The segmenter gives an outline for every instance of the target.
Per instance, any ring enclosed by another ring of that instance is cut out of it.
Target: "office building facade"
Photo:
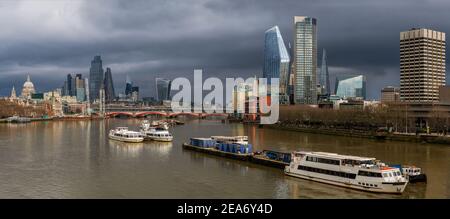
[[[362,75],[357,75],[359,76],[344,76],[336,77],[335,94],[340,97],[344,99],[353,98],[362,99],[366,99],[366,77]]]
[[[113,81],[111,69],[110,68],[106,68],[105,76],[104,81],[105,97],[105,101],[110,102],[112,101],[116,98],[115,93]]]
[[[399,88],[391,86],[386,86],[388,87],[384,87],[381,91],[381,99],[380,99],[382,103],[392,103],[399,102],[400,100],[400,92]]]
[[[155,80],[156,84],[157,100],[161,102],[161,101],[170,100],[171,81],[167,79],[161,78],[156,78]]]
[[[126,79],[125,92],[125,96],[128,97],[130,97],[132,93],[132,86],[133,88],[132,82],[128,75],[127,74]]]
[[[439,102],[439,87],[444,86],[445,84],[445,50],[446,48],[445,33],[433,30],[420,28],[420,29],[413,28],[413,29],[406,31],[400,33],[400,97],[402,101],[409,102]]]
[[[91,63],[89,78],[89,89],[90,101],[94,101],[99,98],[100,87],[101,88],[102,87],[104,79],[104,71],[102,65],[102,61],[100,56],[95,56]]]

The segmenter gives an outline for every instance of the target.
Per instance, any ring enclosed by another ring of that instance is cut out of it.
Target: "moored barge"
[[[261,152],[256,152],[251,156],[250,161],[254,163],[263,165],[277,168],[282,169],[284,170],[286,166],[290,164],[291,158],[291,153],[285,153],[276,151],[268,150],[264,150]]]
[[[210,138],[190,138],[190,143],[183,143],[183,148],[215,155],[234,159],[247,161],[252,154],[252,145],[248,144],[248,140],[247,136],[213,136]]]
[[[257,164],[276,168],[280,169],[284,169],[286,165],[289,165],[290,159],[290,153],[286,153],[274,151],[265,150],[261,152],[253,153],[252,149],[252,145],[248,143],[248,136],[211,136],[211,138],[190,138],[189,143],[183,143],[183,148],[186,149],[204,153],[238,160],[247,161]]]

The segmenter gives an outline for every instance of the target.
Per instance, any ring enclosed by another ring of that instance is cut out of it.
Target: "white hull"
[[[174,139],[172,138],[166,138],[150,137],[146,137],[146,139],[155,141],[166,142],[170,142]]]
[[[141,130],[141,133],[144,137],[145,135],[145,140],[150,140],[162,142],[170,142],[173,140],[173,136],[170,134],[168,130],[161,130],[152,129],[148,130]]]
[[[370,192],[381,193],[401,194],[404,190],[406,187],[407,182],[403,185],[395,185],[391,183],[387,184],[382,184],[384,183],[377,184],[377,187],[372,187],[359,185],[351,182],[342,182],[342,181],[326,179],[321,177],[304,175],[296,173],[288,172],[284,171],[286,175],[299,178],[327,184],[339,186],[347,188]]]
[[[111,134],[109,136],[110,139],[124,142],[132,143],[136,143],[143,142],[144,140],[144,138],[128,138],[115,136]]]
[[[290,165],[285,167],[285,174],[290,176],[328,184],[369,192],[382,193],[401,194],[405,189],[409,181],[402,176],[399,169],[387,166],[373,158],[344,155],[322,152],[295,152],[291,154],[292,159]]]

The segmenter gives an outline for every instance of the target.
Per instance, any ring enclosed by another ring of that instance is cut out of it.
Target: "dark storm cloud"
[[[117,91],[121,91],[127,74],[140,86],[144,96],[154,95],[154,78],[163,76],[169,78],[192,75],[193,67],[203,68],[206,76],[244,76],[261,75],[264,31],[275,25],[279,25],[286,43],[292,41],[294,15],[314,16],[318,19],[319,64],[322,47],[327,49],[331,75],[350,73],[359,73],[367,75],[369,97],[378,98],[380,88],[386,85],[398,85],[399,77],[398,39],[399,32],[414,27],[427,27],[446,32],[450,29],[447,9],[450,4],[445,1],[431,1],[409,0],[398,1],[324,0],[309,1],[289,0],[196,0],[122,1],[110,0],[78,1],[4,1],[0,2],[0,76],[0,94],[6,95],[12,86],[20,87],[27,74],[31,74],[37,90],[44,91],[61,86],[67,73],[88,73],[90,61],[94,55],[101,54],[105,66],[111,67]]]

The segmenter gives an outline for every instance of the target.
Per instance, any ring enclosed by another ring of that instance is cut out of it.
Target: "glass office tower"
[[[263,77],[267,79],[269,86],[271,83],[271,78],[279,78],[279,89],[280,103],[286,104],[289,102],[287,89],[289,81],[289,67],[290,59],[289,54],[284,43],[282,36],[279,30],[278,26],[274,26],[265,32],[264,62]],[[270,90],[267,91],[270,92]]]
[[[126,79],[125,94],[128,97],[130,97],[132,93],[132,86],[133,88],[132,82],[129,76],[127,74]]]
[[[99,98],[99,92],[104,80],[104,73],[102,65],[102,61],[100,56],[95,56],[91,63],[89,79],[89,89],[90,101],[94,101]]]
[[[171,82],[170,80],[162,78],[156,78],[156,84],[157,100],[159,101],[170,100],[170,96]]]
[[[294,63],[293,67],[294,77],[294,100],[296,104],[317,104],[317,32],[316,28],[317,22],[315,18],[300,16],[294,16]]]
[[[350,98],[357,98],[366,99],[366,77],[362,75],[357,75],[359,76],[344,76],[338,77],[336,78],[335,93],[338,96],[345,99]]]
[[[110,102],[114,100],[115,98],[115,92],[114,88],[112,75],[111,70],[110,68],[107,68],[105,74],[104,84],[105,92],[105,100],[108,102]]]

